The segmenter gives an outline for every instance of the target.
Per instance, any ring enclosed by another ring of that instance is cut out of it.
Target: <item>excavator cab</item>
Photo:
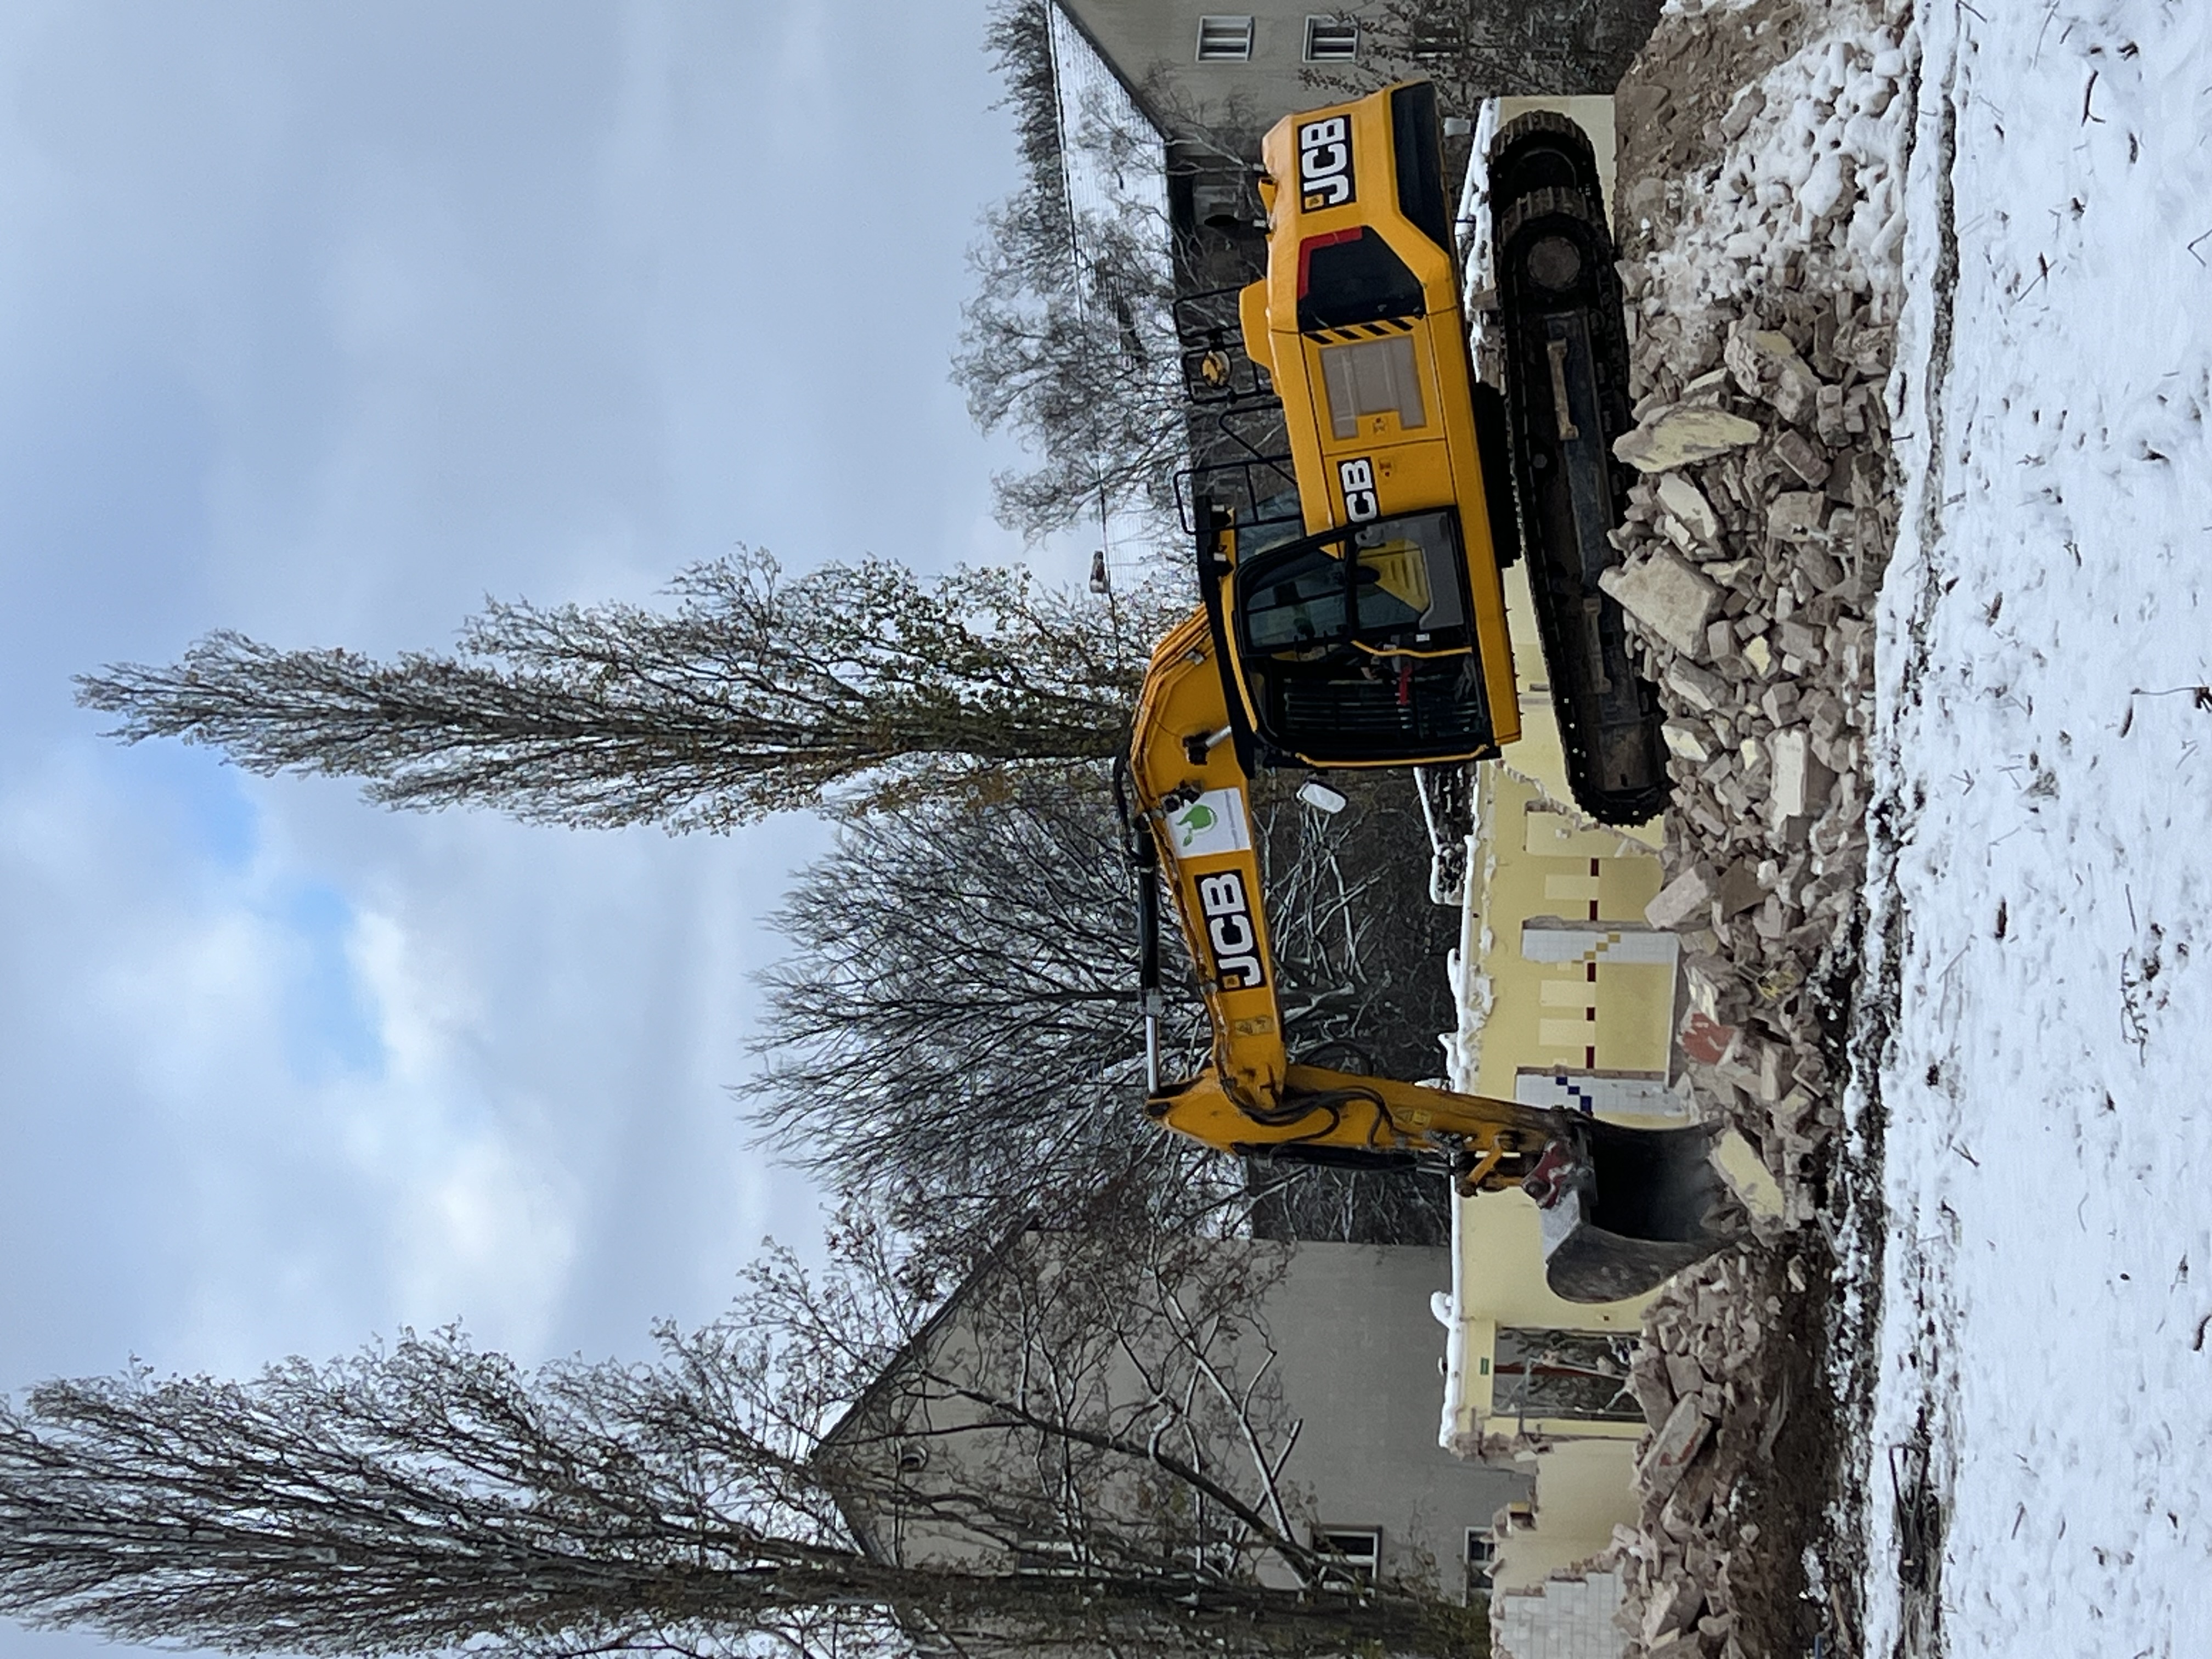
[[[1287,756],[1316,758],[1315,711],[1341,704],[1359,728],[1326,764],[1403,764],[1485,757],[1519,738],[1521,720],[1500,572],[1524,557],[1571,789],[1582,810],[1605,824],[1642,823],[1663,808],[1668,791],[1657,693],[1632,661],[1621,609],[1600,580],[1622,557],[1608,534],[1620,523],[1631,478],[1611,444],[1633,425],[1621,299],[1595,155],[1586,136],[1564,118],[1536,111],[1509,125],[1492,148],[1489,200],[1503,391],[1478,378],[1470,354],[1453,220],[1443,193],[1437,98],[1431,84],[1413,81],[1351,101],[1285,117],[1262,140],[1262,197],[1269,207],[1267,270],[1240,295],[1244,351],[1279,395],[1306,532],[1357,531],[1423,509],[1449,509],[1427,570],[1457,566],[1448,590],[1459,605],[1453,646],[1417,641],[1379,650],[1435,658],[1454,651],[1479,684],[1452,690],[1439,667],[1404,668],[1382,694],[1362,695],[1347,653],[1366,648],[1364,617],[1328,668],[1299,675],[1245,664],[1253,720],[1295,728],[1296,740],[1268,739]],[[1394,706],[1419,738],[1392,750],[1385,729]],[[1238,602],[1265,605],[1257,582]]]
[[[1446,507],[1342,526],[1268,550],[1235,568],[1227,585],[1227,638],[1245,716],[1268,760],[1317,767],[1402,766],[1485,757],[1498,752],[1498,739],[1474,630],[1466,551],[1455,509]]]

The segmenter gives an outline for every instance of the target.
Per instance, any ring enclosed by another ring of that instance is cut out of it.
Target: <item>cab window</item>
[[[1249,647],[1264,653],[1340,642],[1347,634],[1347,599],[1345,566],[1328,548],[1306,544],[1250,566],[1251,580],[1242,584],[1244,635]]]
[[[1300,244],[1297,315],[1300,331],[1311,332],[1425,314],[1424,295],[1419,279],[1373,228],[1365,226],[1304,238]]]
[[[1333,531],[1246,560],[1236,574],[1237,627],[1261,733],[1278,746],[1327,764],[1470,752],[1487,745],[1490,726],[1479,660],[1471,647],[1464,559],[1455,513],[1444,509]]]
[[[1372,651],[1442,651],[1462,643],[1467,618],[1465,562],[1455,514],[1446,510],[1383,520],[1331,532],[1250,559],[1239,568],[1237,586],[1241,638],[1248,652],[1307,651],[1321,646],[1354,646]]]

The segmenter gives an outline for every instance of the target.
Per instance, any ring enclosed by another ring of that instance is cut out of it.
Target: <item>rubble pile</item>
[[[1668,878],[1647,919],[1683,933],[1690,1012],[1681,1038],[1693,1084],[1760,1149],[1785,1198],[1787,1224],[1802,1224],[1821,1202],[1814,1155],[1841,1124],[1820,988],[1850,969],[1866,843],[1866,732],[1872,720],[1873,605],[1897,525],[1881,386],[1893,332],[1847,289],[1832,296],[1773,295],[1714,331],[1686,380],[1638,355],[1638,427],[1617,447],[1644,474],[1615,538],[1626,560],[1604,582],[1628,613],[1644,668],[1660,687],[1676,784],[1665,855]]]
[[[1884,303],[1863,289],[1768,287],[1730,310],[1682,318],[1632,264],[1623,271],[1634,332],[1635,428],[1615,447],[1642,474],[1615,541],[1625,560],[1604,583],[1628,613],[1642,665],[1660,688],[1676,785],[1664,854],[1667,879],[1647,918],[1682,935],[1687,1006],[1680,1036],[1689,1079],[1707,1113],[1738,1130],[1775,1181],[1779,1201],[1754,1214],[1748,1246],[1676,1278],[1649,1310],[1633,1388],[1652,1431],[1638,1464],[1642,1524],[1617,1536],[1632,1651],[1670,1659],[1762,1652],[1805,1587],[1799,1558],[1820,1517],[1821,1472],[1781,1497],[1774,1448],[1790,1426],[1794,1377],[1798,1419],[1819,1413],[1807,1350],[1820,1327],[1829,1264],[1827,1215],[1845,1068],[1839,1029],[1856,963],[1867,834],[1875,603],[1898,524],[1883,394],[1894,335]],[[1749,1601],[1761,1601],[1758,1628],[1744,1626]]]
[[[1750,1564],[1749,1577],[1762,1591],[1771,1577],[1759,1551],[1759,1523],[1732,1515],[1731,1495],[1754,1464],[1769,1464],[1788,1419],[1789,1390],[1769,1386],[1764,1351],[1784,1313],[1783,1297],[1766,1290],[1759,1265],[1747,1255],[1729,1255],[1676,1278],[1651,1311],[1629,1384],[1654,1431],[1639,1462],[1640,1529],[1616,1528],[1616,1554],[1626,1595],[1621,1625],[1654,1659],[1698,1659],[1708,1654],[1758,1653],[1765,1644],[1745,1646],[1737,1635],[1746,1599],[1735,1570],[1739,1560]]]

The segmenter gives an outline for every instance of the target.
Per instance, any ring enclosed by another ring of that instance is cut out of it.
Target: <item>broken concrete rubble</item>
[[[1693,866],[1679,872],[1645,908],[1646,921],[1653,927],[1673,930],[1705,914],[1714,893],[1702,870]]]
[[[1647,1495],[1664,1496],[1670,1494],[1711,1431],[1711,1420],[1699,1395],[1681,1396],[1638,1463],[1639,1481]]]
[[[1751,318],[1741,318],[1730,330],[1723,350],[1723,360],[1735,385],[1745,395],[1770,404],[1782,419],[1793,424],[1806,424],[1814,418],[1823,384],[1799,355],[1790,336],[1777,330],[1759,328]]]
[[[1827,505],[1824,495],[1811,490],[1784,493],[1774,498],[1767,508],[1766,525],[1769,535],[1778,541],[1802,542],[1824,532]]]
[[[1709,544],[1717,542],[1721,533],[1721,522],[1702,491],[1677,471],[1661,474],[1656,492],[1659,503],[1698,543]]]
[[[1863,125],[1888,100],[1911,105],[1911,48],[1893,32],[1903,8],[1689,0],[1670,6],[1615,106],[1620,169],[1614,198],[1632,355],[1633,429],[1616,439],[1616,455],[1638,470],[1631,513],[1614,539],[1627,564],[1679,559],[1712,585],[1717,600],[1695,635],[1630,609],[1630,632],[1675,733],[1663,884],[1646,915],[1680,934],[1684,1076],[1705,1115],[1729,1125],[1727,1182],[1750,1210],[1747,1245],[1676,1276],[1651,1304],[1627,1385],[1651,1431],[1647,1459],[1668,1431],[1693,1436],[1690,1417],[1711,1423],[1685,1463],[1652,1464],[1636,1526],[1615,1529],[1614,1562],[1625,1589],[1620,1641],[1632,1659],[1753,1659],[1815,1651],[1856,1652],[1850,1569],[1808,1586],[1803,1565],[1820,1534],[1825,1464],[1808,1428],[1824,1414],[1817,1346],[1847,1061],[1830,1039],[1860,946],[1875,605],[1897,522],[1884,394],[1900,287],[1860,254],[1863,230],[1896,216],[1898,161],[1791,148],[1779,140],[1814,105]]]
[[[1647,473],[1656,473],[1706,460],[1758,441],[1762,430],[1752,421],[1706,405],[1671,405],[1656,412],[1636,428],[1616,440],[1613,450],[1617,458]]]
[[[1603,573],[1599,586],[1648,629],[1682,654],[1695,656],[1703,645],[1705,628],[1721,599],[1716,584],[1670,549],[1655,547],[1648,556]]]
[[[1613,591],[1662,703],[1674,777],[1663,884],[1645,918],[1683,935],[1681,1054],[1695,1097],[1729,1128],[1721,1178],[1744,1206],[1754,1255],[1717,1257],[1668,1283],[1649,1314],[1629,1387],[1652,1431],[1638,1464],[1642,1516],[1613,1552],[1627,1591],[1622,1627],[1642,1659],[1724,1659],[1753,1652],[1742,1609],[1756,1589],[1760,1530],[1743,1518],[1761,1463],[1794,1419],[1771,1339],[1785,1323],[1778,1296],[1748,1297],[1753,1283],[1798,1295],[1826,1277],[1814,1255],[1841,1119],[1842,1054],[1831,1048],[1820,999],[1849,963],[1866,842],[1866,738],[1872,721],[1873,606],[1897,526],[1885,406],[1866,380],[1886,368],[1890,328],[1862,295],[1771,292],[1726,314],[1669,319],[1638,335],[1632,387],[1644,422],[1616,447],[1646,475],[1615,541],[1626,557]],[[1634,266],[1625,268],[1632,307],[1640,300]]]

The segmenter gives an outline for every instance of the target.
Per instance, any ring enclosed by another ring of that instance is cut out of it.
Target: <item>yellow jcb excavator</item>
[[[1400,766],[1486,757],[1520,734],[1500,567],[1520,550],[1514,495],[1524,508],[1541,633],[1577,798],[1612,823],[1648,818],[1666,798],[1655,699],[1628,662],[1618,613],[1595,587],[1620,504],[1609,441],[1628,426],[1619,301],[1588,141],[1557,117],[1514,124],[1492,152],[1509,401],[1483,397],[1468,360],[1431,88],[1414,82],[1279,123],[1263,143],[1270,234],[1267,276],[1242,294],[1243,344],[1283,402],[1297,483],[1297,521],[1200,496],[1196,511],[1200,606],[1157,647],[1139,702],[1127,770],[1130,858],[1137,870],[1148,1054],[1147,1111],[1158,1123],[1225,1151],[1328,1162],[1428,1164],[1449,1172],[1465,1194],[1520,1185],[1541,1207],[1547,1282],[1569,1300],[1606,1302],[1643,1291],[1723,1242],[1709,1218],[1719,1194],[1703,1129],[1638,1130],[1556,1110],[1289,1062],[1248,799],[1254,769]],[[1171,1084],[1159,1075],[1159,892],[1165,876],[1211,1020],[1213,1052],[1197,1077]],[[1335,793],[1315,781],[1302,792],[1325,806]]]

